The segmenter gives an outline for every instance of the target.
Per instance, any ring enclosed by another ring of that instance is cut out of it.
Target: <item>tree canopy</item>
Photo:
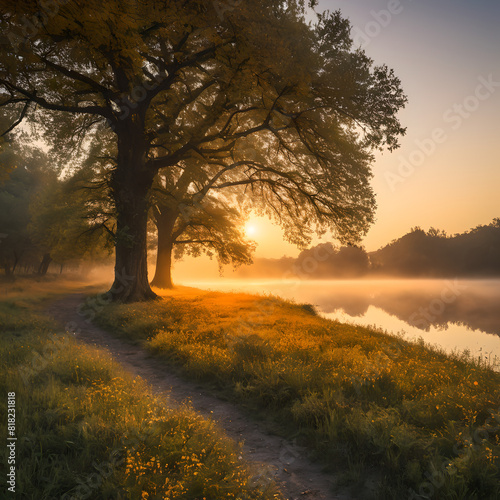
[[[403,131],[396,114],[406,101],[397,77],[385,66],[378,66],[351,43],[349,22],[338,12],[318,14],[316,23],[308,24],[304,1],[250,0],[223,12],[212,3],[193,0],[164,2],[117,0],[104,3],[93,0],[65,2],[50,12],[42,12],[36,0],[10,0],[0,19],[0,27],[10,44],[0,59],[0,104],[19,113],[8,130],[26,117],[37,118],[60,152],[77,147],[84,140],[112,133],[116,164],[109,183],[116,211],[116,272],[133,278],[117,299],[140,300],[153,297],[147,278],[147,224],[151,188],[158,171],[167,172],[173,186],[186,186],[185,194],[193,205],[200,204],[207,195],[229,188],[283,225],[288,240],[305,246],[312,234],[332,229],[341,241],[356,241],[373,220],[374,196],[369,184],[373,148],[395,148]],[[39,20],[26,36],[26,18]]]

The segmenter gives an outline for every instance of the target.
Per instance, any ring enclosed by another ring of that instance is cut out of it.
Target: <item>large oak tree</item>
[[[126,301],[142,300],[154,297],[147,279],[147,222],[151,187],[158,171],[168,171],[175,183],[188,183],[187,192],[194,206],[215,191],[232,188],[281,222],[293,242],[306,242],[312,232],[333,229],[341,240],[355,240],[373,221],[374,199],[369,183],[373,148],[397,147],[398,136],[404,133],[395,114],[406,103],[398,80],[386,66],[375,67],[365,54],[351,45],[348,22],[337,12],[321,14],[314,26],[306,23],[304,1],[248,0],[222,12],[217,3],[189,0],[167,2],[119,0],[105,2],[74,0],[55,5],[51,11],[43,12],[35,0],[6,0],[0,27],[6,38],[0,62],[0,105],[18,109],[18,117],[11,126],[41,109],[45,110],[43,122],[49,136],[70,141],[112,129],[116,146],[116,165],[109,180],[117,218],[116,247],[116,298]]]

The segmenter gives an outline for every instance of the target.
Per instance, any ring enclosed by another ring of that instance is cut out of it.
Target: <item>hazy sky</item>
[[[409,99],[408,107],[399,114],[402,122],[408,129],[399,149],[392,153],[380,154],[373,166],[374,178],[372,183],[377,197],[378,206],[375,223],[364,241],[367,250],[374,250],[409,231],[412,226],[420,225],[424,230],[433,226],[451,233],[461,232],[479,224],[488,224],[495,217],[500,217],[500,140],[500,1],[494,0],[320,0],[319,9],[340,10],[352,21],[354,42],[361,44],[376,63],[385,63],[395,70]],[[283,243],[279,231],[260,220],[256,225],[257,256],[297,255],[296,248]]]

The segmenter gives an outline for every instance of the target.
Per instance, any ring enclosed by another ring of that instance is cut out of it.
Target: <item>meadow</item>
[[[78,284],[64,286],[30,282],[12,286],[9,293],[2,292],[0,303],[0,358],[3,368],[0,375],[0,385],[6,402],[1,405],[1,433],[7,437],[7,394],[15,403],[15,434],[17,438],[14,455],[16,472],[15,498],[83,500],[120,499],[245,499],[277,500],[282,498],[275,484],[254,481],[256,471],[241,458],[240,446],[223,435],[213,422],[202,418],[188,407],[166,408],[163,402],[153,395],[143,380],[131,377],[102,350],[80,344],[43,313],[48,302],[58,294],[70,292]]]
[[[265,419],[274,430],[309,447],[313,456],[330,469],[344,468],[343,481],[366,491],[366,478],[378,484],[374,498],[393,498],[478,499],[500,499],[500,374],[464,353],[449,356],[420,342],[410,343],[380,331],[335,322],[320,318],[311,305],[296,304],[274,297],[204,291],[179,287],[155,302],[127,305],[103,303],[98,295],[88,302],[87,313],[108,330],[138,342],[185,376],[205,384],[208,389],[237,402],[252,415]]]

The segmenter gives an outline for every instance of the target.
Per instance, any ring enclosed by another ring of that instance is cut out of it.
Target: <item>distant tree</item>
[[[42,190],[44,185],[56,179],[56,175],[48,166],[48,159],[42,152],[28,147],[23,147],[22,156],[16,145],[11,144],[0,153],[0,162],[3,166],[4,172],[9,172],[0,188],[0,262],[7,276],[12,275],[21,264],[32,267],[40,258],[40,249],[33,240],[29,231],[30,215],[29,206],[32,199]]]
[[[6,182],[9,177],[10,172],[14,170],[16,166],[14,149],[11,144],[15,142],[15,137],[8,138],[4,135],[0,135],[0,187]],[[12,118],[8,113],[2,113],[3,109],[0,109],[0,133],[8,128]]]
[[[9,177],[10,172],[15,168],[15,166],[9,157],[10,155],[6,150],[5,143],[5,139],[0,137],[0,187],[4,184]]]
[[[447,237],[446,231],[438,229],[432,227],[428,230],[427,234],[432,237],[445,238]]]
[[[111,174],[110,185],[116,212],[116,277],[113,298],[126,301],[154,298],[147,279],[147,224],[150,192],[155,176],[162,168],[174,172],[177,181],[191,180],[189,194],[202,198],[210,191],[237,186],[284,226],[289,240],[305,245],[314,231],[321,233],[332,228],[343,242],[357,239],[373,221],[374,199],[369,183],[372,148],[395,148],[403,131],[395,114],[407,101],[394,74],[385,66],[374,67],[371,60],[351,44],[349,23],[337,12],[320,14],[316,25],[307,24],[304,1],[256,0],[244,2],[222,14],[214,3],[195,0],[129,2],[125,0],[70,2],[58,5],[57,12],[43,13],[37,0],[5,0],[0,29],[13,45],[2,52],[0,60],[0,105],[18,109],[19,117],[8,130],[35,109],[44,111],[43,124],[52,141],[70,145],[87,135],[106,133],[111,127],[116,141],[116,167]],[[21,37],[26,18],[41,20],[29,36]]]
[[[383,273],[396,274],[407,276],[430,276],[439,272],[434,261],[434,256],[440,244],[439,239],[428,235],[425,231],[420,228],[413,228],[410,232],[386,246],[371,254],[371,258],[372,262],[377,269]]]
[[[461,274],[481,276],[487,276],[500,275],[500,228],[499,219],[495,218],[489,225],[480,225],[461,235],[457,235],[453,240],[455,244],[460,250],[460,259],[457,263],[460,267]]]
[[[254,243],[246,239],[244,232],[244,219],[238,210],[220,198],[208,197],[194,206],[185,204],[181,198],[176,199],[173,195],[174,190],[168,190],[168,196],[155,196],[157,201],[152,208],[152,217],[157,230],[157,251],[156,270],[152,285],[162,288],[171,288],[173,285],[171,273],[172,257],[180,258],[184,255],[197,256],[204,253],[211,257],[216,255],[221,271],[223,265],[231,264],[235,266],[252,263],[251,254],[255,247]]]
[[[324,243],[303,251],[299,255],[296,261],[295,267],[299,269],[298,276],[303,278],[318,279],[353,277],[358,277],[368,273],[370,266],[370,262],[367,254],[365,250],[359,247],[352,245],[336,248],[330,242]]]
[[[268,258],[257,258],[253,259],[253,264],[248,266],[243,266],[237,270],[236,276],[240,278],[247,279],[264,278],[295,279],[303,277],[299,268],[297,270],[296,259],[291,257],[282,257],[278,259]]]
[[[81,173],[77,179],[71,178],[65,181],[60,181],[56,179],[45,185],[43,190],[34,197],[30,204],[30,212],[31,216],[28,228],[31,238],[42,251],[43,255],[38,271],[42,275],[46,274],[48,267],[52,261],[56,262],[63,268],[64,264],[71,262],[75,263],[84,260],[92,261],[103,257],[109,252],[112,241],[108,232],[104,231],[101,224],[96,224],[96,211],[99,212],[94,189],[90,191],[86,188]]]
[[[445,232],[432,228],[426,233],[422,229],[413,228],[411,232],[398,239],[375,252],[370,253],[370,257],[377,272],[407,276],[437,277],[452,276],[492,276],[500,274],[500,228],[499,219],[494,219],[491,224],[484,226],[478,226],[465,233],[447,236]]]
[[[370,269],[370,261],[367,253],[363,248],[353,245],[345,246],[340,248],[336,259],[337,269],[337,276],[346,277],[359,277],[368,273]]]

